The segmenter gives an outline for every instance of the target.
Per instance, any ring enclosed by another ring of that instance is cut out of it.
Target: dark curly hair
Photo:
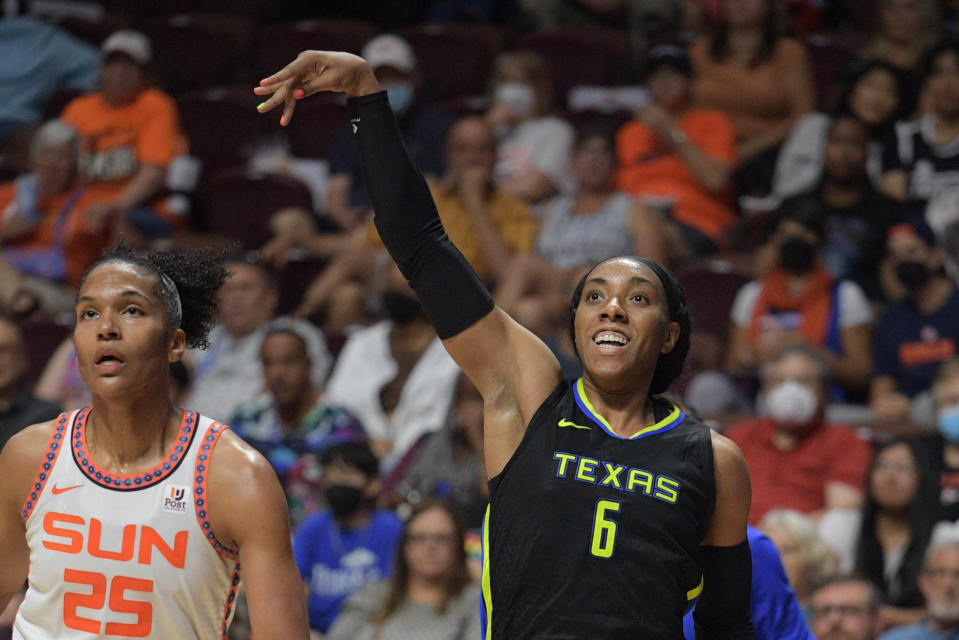
[[[141,255],[120,240],[116,246],[106,252],[84,272],[80,282],[80,289],[87,277],[96,267],[106,263],[117,262],[131,264],[156,276],[155,293],[165,302],[170,327],[184,330],[187,347],[202,349],[209,347],[208,334],[217,321],[217,292],[224,282],[228,274],[223,264],[224,252],[215,252],[206,249],[188,253],[152,253]]]
[[[650,386],[649,395],[657,395],[663,393],[681,375],[690,347],[691,319],[685,293],[679,282],[671,272],[654,261],[640,256],[624,256],[648,266],[659,278],[664,291],[668,307],[669,321],[678,323],[680,331],[679,336],[672,350],[668,353],[659,356]],[[594,265],[579,281],[572,295],[568,323],[573,346],[578,359],[579,356],[575,333],[575,317],[586,282],[593,270],[605,260]]]

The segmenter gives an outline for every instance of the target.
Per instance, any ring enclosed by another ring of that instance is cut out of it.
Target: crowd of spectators
[[[288,43],[257,33],[317,34],[308,47],[349,49],[367,59],[388,94],[409,152],[425,174],[446,231],[503,308],[552,348],[570,379],[581,375],[568,330],[569,295],[586,268],[612,255],[639,254],[671,267],[683,284],[706,278],[706,295],[690,297],[695,332],[687,371],[670,391],[674,400],[738,443],[751,470],[755,584],[773,599],[754,604],[759,638],[954,638],[959,628],[959,353],[959,3],[949,0],[619,0],[457,0],[347,3],[249,2],[250,16],[226,15],[204,0],[180,1],[175,15],[149,17],[144,3],[115,1],[72,12],[69,2],[9,14],[0,25],[0,125],[0,446],[21,428],[90,403],[69,337],[75,286],[89,264],[120,237],[139,250],[178,252],[212,245],[229,270],[208,350],[192,351],[171,370],[183,405],[230,425],[271,462],[285,490],[315,638],[473,638],[478,632],[479,537],[489,492],[483,466],[483,406],[475,387],[461,375],[376,234],[356,147],[343,103],[327,96],[301,104],[296,127],[276,128],[256,114],[252,92],[269,50]],[[215,70],[214,43],[226,43],[230,54]],[[231,637],[245,637],[241,606]]]

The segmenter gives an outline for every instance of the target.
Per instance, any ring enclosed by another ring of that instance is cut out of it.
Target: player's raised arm
[[[375,211],[374,220],[384,244],[414,290],[448,351],[479,389],[487,405],[487,469],[491,476],[506,462],[520,440],[527,421],[562,378],[557,360],[543,343],[494,306],[491,295],[446,235],[424,178],[409,157],[384,92],[380,91],[375,76],[363,59],[346,53],[305,51],[278,73],[263,80],[254,92],[271,97],[258,107],[261,113],[283,104],[282,124],[288,123],[298,99],[323,90],[344,92],[348,97],[351,119],[360,149],[364,177]]]

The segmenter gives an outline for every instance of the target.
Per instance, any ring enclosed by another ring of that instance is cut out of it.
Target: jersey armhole
[[[219,555],[234,561],[239,559],[238,551],[221,543],[214,535],[209,519],[207,500],[207,491],[209,472],[213,449],[221,434],[229,427],[214,421],[207,429],[203,436],[195,462],[193,490],[196,515],[199,524],[207,541]]]
[[[49,478],[57,458],[65,443],[69,446],[69,441],[65,436],[67,425],[72,423],[80,411],[76,410],[70,413],[61,413],[56,420],[42,460],[29,493],[22,508],[21,515],[23,522],[27,523],[41,495],[46,483]]]
[[[489,479],[488,484],[490,500],[491,502],[501,480],[511,467],[514,461],[525,447],[532,434],[535,430],[541,416],[555,407],[562,398],[564,393],[571,385],[571,381],[564,379],[557,386],[553,391],[536,411],[527,425],[520,443],[516,448],[500,473]]]

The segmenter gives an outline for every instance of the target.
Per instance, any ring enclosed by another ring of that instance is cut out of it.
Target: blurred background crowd
[[[193,352],[171,369],[181,404],[228,424],[269,459],[286,489],[314,635],[331,638],[477,638],[479,535],[488,494],[482,462],[483,401],[451,360],[379,240],[342,97],[317,96],[300,103],[289,128],[256,112],[252,87],[306,49],[346,50],[364,56],[387,91],[411,155],[427,177],[447,232],[504,308],[554,349],[570,379],[580,375],[567,327],[570,293],[586,267],[613,255],[640,254],[671,267],[687,291],[695,329],[686,371],[670,391],[675,401],[735,441],[745,453],[753,483],[751,522],[774,542],[810,629],[820,638],[959,638],[959,448],[959,1],[941,0],[333,0],[110,0],[82,2],[6,0],[0,34],[0,446],[19,429],[89,403],[70,339],[75,287],[86,267],[119,237],[143,251],[183,252],[207,246],[222,251],[230,272],[209,350]],[[244,638],[242,618],[231,634]]]

